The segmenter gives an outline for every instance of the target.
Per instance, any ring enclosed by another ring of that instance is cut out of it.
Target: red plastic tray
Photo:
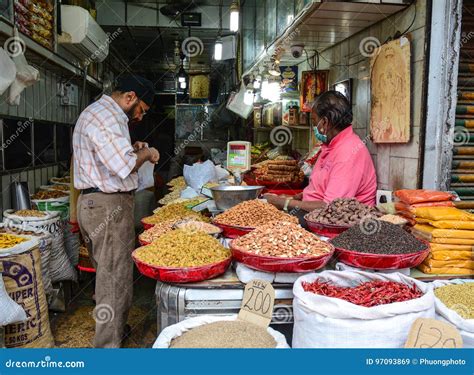
[[[232,240],[230,245],[234,259],[254,269],[269,272],[290,272],[294,273],[314,271],[323,267],[326,265],[333,255],[335,250],[331,244],[331,252],[322,256],[289,258],[274,257],[268,256],[260,256],[244,251],[233,245]]]
[[[327,237],[331,239],[342,233],[351,227],[349,226],[342,226],[325,224],[321,224],[313,221],[307,220],[305,215],[305,220],[307,224],[309,229],[314,233],[318,235]]]
[[[233,226],[222,224],[215,222],[212,223],[222,229],[222,234],[224,237],[234,239],[240,237],[249,233],[255,229],[256,228],[249,227],[245,227]]]
[[[423,241],[427,246],[426,250],[414,253],[404,254],[391,254],[387,255],[383,254],[371,254],[358,252],[340,248],[336,248],[336,258],[343,263],[352,266],[365,269],[382,270],[393,270],[405,268],[412,268],[417,266],[423,262],[430,252],[429,242]]]
[[[231,262],[232,258],[230,257],[223,261],[205,266],[184,268],[160,267],[150,265],[142,262],[135,257],[136,250],[132,253],[132,257],[140,273],[150,278],[164,282],[175,283],[183,283],[204,281],[225,273]]]
[[[263,194],[267,193],[272,194],[281,195],[294,196],[303,192],[303,189],[266,189],[266,187],[263,191]]]
[[[268,189],[299,189],[303,186],[304,182],[305,181],[303,181],[296,183],[278,183],[270,181],[266,181],[255,178],[249,176],[245,176],[244,175],[243,180],[247,185],[254,186],[264,186]]]

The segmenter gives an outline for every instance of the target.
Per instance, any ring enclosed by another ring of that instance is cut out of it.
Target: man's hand
[[[148,149],[150,154],[148,161],[149,161],[154,164],[158,163],[160,156],[159,151],[155,148],[152,147]]]
[[[148,147],[148,143],[144,142],[143,142],[138,141],[134,143],[133,146],[134,151],[136,152],[146,147]]]

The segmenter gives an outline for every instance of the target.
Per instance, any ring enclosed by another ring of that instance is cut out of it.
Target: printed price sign
[[[272,319],[275,296],[275,292],[271,284],[266,281],[255,279],[246,284],[241,308],[238,317],[242,320],[265,327],[268,327]]]
[[[407,341],[405,345],[406,348],[463,348],[463,343],[462,338],[458,330],[452,325],[448,323],[435,320],[434,319],[418,318],[413,324],[410,330]]]

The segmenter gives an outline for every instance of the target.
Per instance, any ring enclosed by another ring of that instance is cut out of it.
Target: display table
[[[157,323],[159,332],[168,326],[179,322],[187,318],[208,314],[219,315],[236,314],[240,309],[245,285],[239,281],[234,270],[230,268],[225,274],[220,277],[202,282],[185,284],[168,284],[157,282],[155,293],[157,308]],[[271,326],[285,335],[291,341],[293,322],[293,311],[292,307],[293,293],[292,294],[293,284],[274,284],[275,291],[275,304]]]

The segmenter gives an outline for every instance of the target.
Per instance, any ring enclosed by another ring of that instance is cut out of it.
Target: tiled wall
[[[367,138],[370,118],[370,106],[369,59],[361,55],[359,47],[361,40],[367,37],[376,37],[382,44],[397,31],[404,32],[411,24],[415,15],[415,4],[408,8],[338,44],[323,53],[319,62],[319,69],[330,69],[330,84],[349,78],[353,78],[353,98],[354,128],[361,138],[367,140],[367,146],[370,151],[377,169],[378,185],[380,189],[416,188],[420,180],[420,134],[422,125],[425,53],[426,0],[417,0],[416,5],[416,19],[410,29],[409,35],[411,39],[412,72],[411,77],[412,84],[411,111],[411,138],[409,144],[375,145]],[[299,66],[301,71],[310,69],[303,64]]]

